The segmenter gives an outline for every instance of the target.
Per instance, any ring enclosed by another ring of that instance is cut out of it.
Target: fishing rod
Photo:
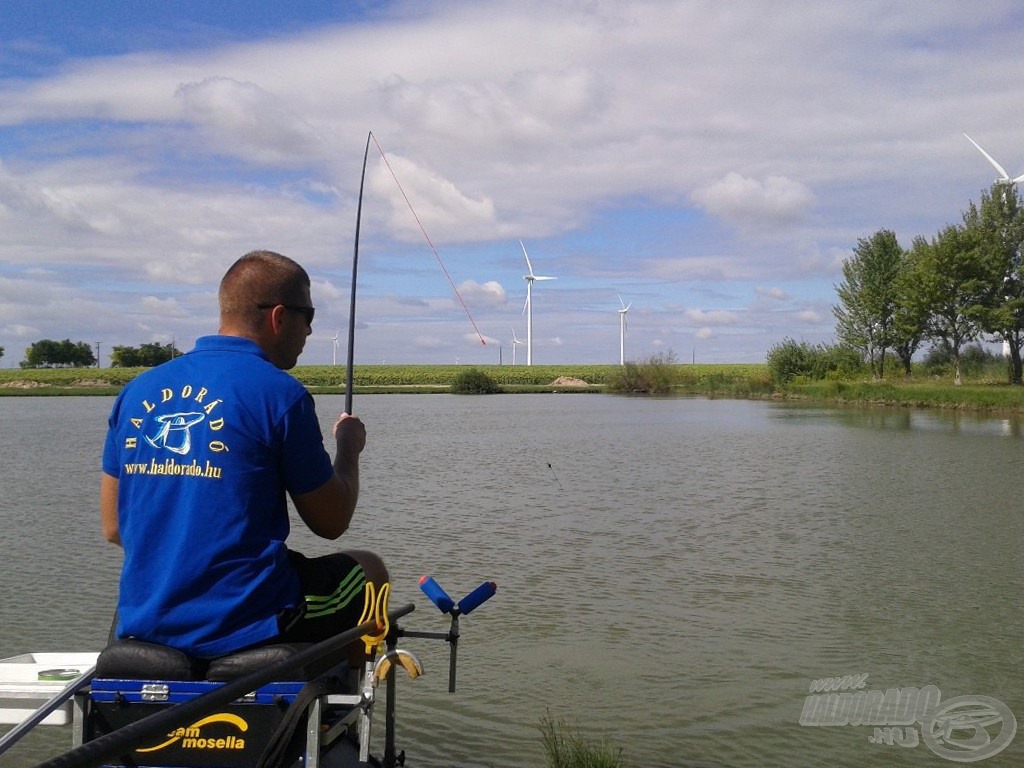
[[[367,137],[362,168],[357,208],[351,280],[349,322],[347,346],[346,383],[345,396],[345,412],[351,415],[352,409],[354,366],[354,354],[357,276],[361,215],[365,178],[369,147],[373,136],[370,130]]]
[[[362,167],[357,208],[351,282],[345,402],[345,413],[352,414],[353,379],[354,373],[354,343],[358,257],[361,221],[361,215],[368,155],[371,141],[377,147],[385,166],[390,173],[428,245],[463,309],[482,345],[487,344],[459,291],[415,210],[376,137],[369,130],[367,138]]]

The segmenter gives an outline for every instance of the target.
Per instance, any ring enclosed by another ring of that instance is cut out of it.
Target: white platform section
[[[99,652],[45,652],[22,654],[0,660],[0,724],[18,724],[40,707],[63,690],[68,684],[95,664]],[[70,722],[72,702],[68,701],[45,718],[41,725],[65,725]]]

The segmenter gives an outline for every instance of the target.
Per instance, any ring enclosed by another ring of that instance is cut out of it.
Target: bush
[[[790,337],[770,349],[767,358],[768,369],[773,382],[778,386],[784,386],[798,379],[811,380],[820,380],[839,377],[852,377],[863,371],[863,363],[857,350],[847,346],[812,345],[806,342],[797,342]]]
[[[470,368],[456,374],[451,385],[451,392],[457,394],[492,394],[502,392],[501,387],[486,373],[478,369]]]
[[[677,374],[675,357],[670,352],[655,355],[639,363],[629,362],[608,376],[605,383],[608,392],[618,393],[666,394],[671,391],[676,381]]]

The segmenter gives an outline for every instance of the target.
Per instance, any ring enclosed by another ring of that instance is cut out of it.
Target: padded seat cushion
[[[206,663],[173,648],[132,639],[114,640],[99,654],[96,666],[96,677],[108,679],[187,680],[201,680],[205,678]]]
[[[104,679],[164,680],[225,682],[238,678],[280,662],[309,647],[306,643],[280,643],[255,647],[210,660],[192,657],[176,649],[133,639],[121,639],[113,642],[100,653],[97,662],[96,677]],[[287,674],[288,680],[310,680],[329,671],[343,677],[348,668],[336,658],[321,658]]]
[[[211,660],[206,671],[206,679],[219,682],[235,679],[279,662],[306,648],[311,644],[272,644],[240,651]],[[303,669],[289,673],[290,679],[309,679],[308,671]]]

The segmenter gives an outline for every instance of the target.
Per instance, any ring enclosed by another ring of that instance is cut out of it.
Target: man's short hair
[[[247,327],[259,326],[261,319],[260,305],[300,305],[306,302],[311,280],[304,268],[289,257],[268,250],[257,250],[246,254],[237,260],[227,271],[221,281],[218,294],[221,317],[227,317]]]

